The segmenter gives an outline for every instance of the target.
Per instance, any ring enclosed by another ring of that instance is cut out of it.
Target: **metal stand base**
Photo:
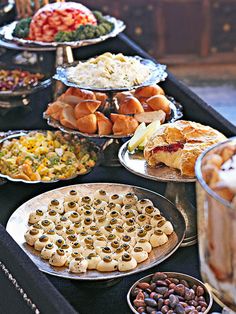
[[[120,167],[121,165],[118,158],[118,153],[121,146],[123,144],[121,139],[109,138],[111,139],[107,139],[103,145],[102,144],[103,156],[101,161],[101,165],[103,166],[112,167]]]
[[[165,193],[165,197],[174,203],[178,209],[182,214],[185,220],[186,224],[186,234],[184,239],[181,245],[183,247],[193,245],[197,242],[197,212],[195,204],[195,183],[182,183],[168,182]]]

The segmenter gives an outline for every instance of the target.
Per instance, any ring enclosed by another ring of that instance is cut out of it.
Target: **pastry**
[[[94,196],[95,199],[98,199],[102,201],[108,202],[109,198],[109,197],[108,193],[104,190],[98,189],[100,190],[95,191]]]
[[[58,235],[62,236],[66,231],[66,229],[63,225],[59,224],[55,226],[55,231]]]
[[[84,100],[77,104],[74,109],[75,117],[77,119],[81,118],[93,113],[98,109],[101,104],[101,102],[97,100]]]
[[[57,199],[53,199],[48,206],[48,210],[54,210],[58,213],[60,214],[64,213],[64,210],[63,205],[62,207],[60,203]]]
[[[90,196],[86,195],[87,196],[83,196],[81,199],[80,204],[81,206],[88,205],[92,205],[94,198]]]
[[[166,118],[166,114],[163,110],[153,111],[148,111],[147,113],[145,109],[145,112],[139,113],[134,115],[134,117],[137,121],[141,123],[143,122],[148,124],[153,122],[156,121],[160,121],[160,124],[164,123],[164,122]]]
[[[33,224],[38,222],[43,219],[44,215],[44,212],[43,211],[38,209],[38,210],[35,211],[30,213],[28,221],[29,224]]]
[[[80,198],[80,197],[77,191],[73,190],[71,190],[65,195],[64,200],[64,201],[69,202],[79,202]]]
[[[135,193],[130,192],[126,194],[125,195],[123,198],[123,202],[126,206],[126,204],[130,204],[133,205],[137,203],[138,199],[137,195],[133,194]]]
[[[160,214],[160,211],[158,209],[151,205],[149,205],[145,207],[142,209],[142,214],[146,215],[146,214],[151,216],[152,217],[158,214]]]
[[[49,211],[45,213],[44,218],[52,221],[55,223],[60,219],[60,215],[54,210],[49,210]]]
[[[109,199],[109,203],[112,204],[117,204],[121,205],[123,203],[123,199],[122,195],[117,194],[113,194],[111,195],[110,195]],[[110,207],[109,209],[111,209]]]
[[[45,232],[49,231],[50,230],[55,228],[55,224],[51,221],[47,219],[44,219],[39,222],[39,223]]]
[[[64,202],[64,207],[65,213],[73,211],[77,211],[79,207],[78,203],[77,203],[74,201],[70,201],[68,202]]]
[[[58,222],[59,224],[66,228],[68,228],[69,227],[71,223],[69,219],[67,217],[63,216],[61,216]]]
[[[147,199],[143,199],[139,200],[136,204],[137,210],[139,213],[142,213],[142,211],[145,207],[149,206],[153,206],[153,202],[151,200]]]
[[[98,134],[101,135],[108,135],[112,133],[112,124],[110,120],[102,113],[97,111],[95,114],[97,118],[98,128]]]
[[[121,271],[128,271],[133,269],[136,268],[137,264],[137,262],[135,258],[133,257],[128,253],[124,253],[120,259],[118,261],[118,270]]]
[[[123,115],[119,114],[110,114],[110,117],[113,123],[113,132],[115,135],[119,135],[122,136],[122,135],[126,136],[134,133],[134,132],[138,126],[138,124],[137,120],[130,116]]]
[[[94,100],[96,99],[94,93],[90,91],[71,87],[67,89],[65,93],[61,95],[58,99],[62,102],[67,103],[71,105],[75,105],[82,101],[87,100]]]
[[[97,210],[98,210],[102,209],[103,210],[99,213],[99,210],[97,213],[100,214],[102,214],[100,213],[104,214],[104,208],[106,207],[107,203],[104,201],[100,199],[95,199],[93,203],[93,208]]]
[[[207,148],[216,143],[226,139],[226,137],[218,131],[208,126],[206,126],[193,122],[180,120],[170,124],[166,124],[160,127],[152,137],[150,138],[145,146],[144,152],[144,156],[150,166],[154,167],[160,164],[164,164],[167,166],[174,168],[179,169],[182,175],[191,176],[195,176],[194,168],[197,157]]]
[[[152,251],[152,247],[150,243],[147,239],[143,238],[142,238],[138,239],[138,240],[135,246],[135,247],[139,247],[144,248],[142,249],[148,253],[150,253]]]
[[[72,129],[76,129],[77,127],[77,123],[74,112],[74,108],[70,105],[69,104],[65,104],[63,107],[60,117],[60,123],[64,126]]]
[[[33,229],[26,230],[28,231],[25,233],[24,237],[28,245],[33,246],[37,239],[38,240],[43,234],[43,230],[33,228]]]
[[[164,244],[168,241],[168,237],[167,236],[163,231],[159,230],[155,230],[153,234],[151,235],[150,239],[150,243],[154,248],[160,246]]]
[[[34,246],[35,250],[40,251],[49,243],[51,242],[48,236],[44,235],[41,236],[35,241]]]
[[[91,134],[96,133],[97,129],[97,119],[95,114],[90,114],[78,119],[76,123],[77,129],[82,132],[85,133]]]
[[[83,258],[79,257],[80,258],[76,258],[72,260],[71,261],[69,265],[69,268],[70,272],[75,273],[85,273],[87,271],[88,265],[88,260],[87,260]]]
[[[119,113],[122,114],[134,114],[144,112],[144,110],[141,103],[140,103],[138,99],[132,96],[129,96],[120,101],[119,106]]]
[[[147,98],[146,104],[152,108],[155,111],[161,110],[165,112],[168,117],[171,113],[170,102],[164,95],[156,95],[154,96],[153,96],[148,99]]]
[[[156,227],[162,231],[167,235],[171,235],[169,234],[173,233],[173,226],[170,221],[165,221],[167,220],[163,219],[161,220],[157,223]]]
[[[87,269],[88,267],[88,270],[93,270],[97,269],[97,266],[100,261],[101,261],[101,257],[98,255],[94,253],[89,254],[87,257],[88,265]]]
[[[49,260],[53,254],[54,254],[57,249],[57,246],[56,245],[52,243],[48,243],[42,250],[41,253],[41,257],[46,260]]]
[[[64,103],[61,101],[58,100],[54,102],[49,104],[47,109],[45,113],[50,116],[54,119],[56,120],[60,120],[60,118],[62,111],[64,107]]]
[[[131,254],[135,259],[137,263],[140,263],[144,261],[148,258],[148,253],[145,251],[144,251],[142,247],[140,247],[136,246],[131,252]]]
[[[97,265],[97,270],[102,272],[106,272],[118,270],[117,269],[118,262],[114,259],[113,259],[109,256],[105,256]]]
[[[56,252],[54,252],[49,260],[49,262],[52,266],[56,266],[61,267],[65,265],[67,259],[67,255],[65,253],[62,249],[57,249]]]
[[[156,85],[151,85],[149,86],[141,87],[135,90],[134,96],[140,99],[141,98],[146,98],[146,99],[156,95],[165,95],[165,94],[163,90],[160,86]]]

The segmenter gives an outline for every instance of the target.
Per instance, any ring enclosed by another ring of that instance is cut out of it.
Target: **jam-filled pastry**
[[[126,233],[131,237],[136,237],[137,235],[138,229],[134,226],[132,227],[128,227],[130,228],[126,229]]]
[[[170,221],[167,221],[164,219],[158,222],[156,227],[162,231],[167,235],[168,235],[172,234],[174,230],[173,227],[173,226]]]
[[[94,240],[94,244],[93,244],[95,248],[104,247],[107,245],[107,240],[105,236],[102,236],[98,237]]]
[[[117,203],[112,202],[112,203],[107,204],[105,208],[108,212],[111,211],[119,211],[117,212],[121,213],[121,205]]]
[[[76,190],[71,190],[65,195],[64,200],[66,202],[79,202],[80,198],[80,196]]]
[[[132,204],[132,205],[137,203],[138,202],[138,198],[136,194],[135,196],[135,193],[130,192],[126,194],[125,194],[123,198],[123,203],[124,205],[128,204]]]
[[[110,242],[117,240],[119,240],[121,239],[114,234],[112,233],[107,236],[107,241]]]
[[[139,229],[137,233],[137,241],[141,240],[139,239],[144,239],[149,240],[150,236],[150,233],[143,229]]]
[[[107,220],[105,215],[101,217],[99,217],[97,218],[96,225],[100,228],[106,226],[108,223],[108,218]]]
[[[74,242],[76,243],[73,243],[72,247],[72,251],[75,252],[79,253],[83,253],[83,246],[78,242]]]
[[[86,232],[90,235],[94,235],[98,230],[99,232],[99,228],[95,225],[93,225],[86,230]]]
[[[129,246],[134,246],[136,242],[136,239],[134,237],[130,237],[132,236],[125,234],[127,235],[124,235],[120,238],[121,242],[121,244],[125,243],[131,245]]]
[[[37,239],[38,240],[43,234],[43,230],[41,229],[32,228],[32,229],[27,230],[24,236],[25,239],[28,245],[33,246]]]
[[[69,265],[72,260],[76,258],[83,258],[83,255],[80,253],[76,252],[72,252],[67,258],[66,263],[65,261],[65,266],[68,267],[69,267]]]
[[[145,207],[142,209],[142,214],[148,215],[153,217],[154,215],[159,214],[160,214],[159,208],[158,210],[156,207],[155,207],[151,205],[149,205]]]
[[[55,229],[53,229],[48,231],[44,234],[49,238],[51,242],[55,243],[58,239],[63,239],[63,237],[58,235],[59,234],[57,234]]]
[[[63,226],[63,227],[67,228],[71,225],[71,221],[66,217],[65,216],[61,216],[59,220],[58,219],[58,224]]]
[[[97,270],[103,272],[108,272],[117,270],[118,264],[118,262],[110,256],[105,256],[97,265]]]
[[[70,201],[68,202],[64,202],[64,208],[65,212],[76,211],[77,211],[79,207],[78,203],[77,203],[74,201]]]
[[[49,210],[49,211],[45,213],[44,218],[44,219],[48,219],[52,221],[56,224],[59,219],[60,219],[60,215],[54,210]]]
[[[115,227],[117,225],[119,225],[123,223],[123,220],[120,218],[113,218],[109,220],[108,221],[108,225],[112,225],[110,226]]]
[[[148,258],[148,253],[145,251],[144,251],[142,247],[140,247],[136,246],[131,252],[131,254],[135,259],[138,262],[136,263],[140,263],[144,261]]]
[[[50,265],[54,266],[61,267],[65,265],[67,259],[67,255],[63,249],[57,249],[52,255],[50,259],[49,260]]]
[[[136,268],[137,264],[137,262],[135,258],[130,254],[126,252],[122,255],[122,256],[118,261],[118,270],[121,271],[128,271],[133,269]]]
[[[88,205],[92,205],[92,204],[94,200],[95,199],[91,196],[85,195],[87,196],[83,196],[80,201],[80,206]]]
[[[101,261],[101,257],[95,253],[92,253],[87,256],[88,265],[87,269],[89,270],[93,270],[97,269],[97,266],[100,261]]]
[[[133,248],[131,245],[125,242],[124,241],[121,245],[121,247],[123,247],[126,252],[130,253]]]
[[[96,209],[93,214],[95,215],[93,216],[97,219],[101,217],[105,217],[106,215],[106,211],[104,209],[100,208],[101,209]]]
[[[83,228],[85,231],[89,229],[90,227],[95,225],[95,221],[94,223],[93,218],[87,217],[88,218],[84,218],[84,221],[83,219],[82,224]]]
[[[122,225],[119,225],[115,227],[113,231],[114,234],[120,238],[124,235],[125,235],[125,230]]]
[[[122,256],[125,252],[125,250],[123,246],[119,246],[113,253],[112,258],[118,261]]]
[[[78,236],[74,234],[73,235],[69,235],[65,240],[67,245],[68,244],[70,246],[72,246],[74,243],[78,242]]]
[[[150,253],[152,251],[152,247],[148,240],[144,238],[139,238],[141,239],[138,239],[136,244],[135,247],[142,247],[144,251],[147,251],[145,252]]]
[[[118,194],[113,194],[109,196],[109,203],[113,203],[122,205],[123,203],[123,196]]]
[[[55,210],[57,213],[62,214],[64,213],[64,208],[60,202],[58,201],[60,200],[55,199],[51,200],[51,201],[48,206],[48,210]]]
[[[44,219],[40,221],[39,224],[40,224],[44,231],[45,232],[50,231],[48,230],[53,230],[55,228],[55,224],[51,221],[48,219]]]
[[[64,244],[59,248],[62,249],[64,251],[67,256],[69,256],[73,251],[71,246],[66,243]]]
[[[82,246],[91,245],[93,245],[93,241],[94,243],[93,238],[93,237],[89,235],[88,235],[82,239],[81,240],[80,242]]]
[[[108,211],[106,217],[108,218],[106,219],[111,219],[116,218],[114,219],[119,219],[121,216],[120,212],[115,210],[110,210],[112,211]]]
[[[107,247],[102,247],[97,250],[97,254],[101,257],[102,260],[105,256],[111,256],[113,253],[113,251],[110,247],[106,246]]]
[[[28,221],[29,224],[33,224],[38,222],[44,218],[45,214],[42,210],[38,209],[37,210],[30,213]]]
[[[41,253],[41,257],[46,260],[49,260],[53,254],[57,249],[57,246],[56,245],[52,243],[48,243],[42,250]]]
[[[115,240],[111,242],[109,242],[110,247],[113,253],[115,252],[120,245],[121,243],[119,239]]]
[[[96,253],[95,247],[92,245],[85,245],[87,246],[83,246],[84,250],[83,252],[83,256],[86,257],[90,254],[92,253]]]
[[[94,209],[103,209],[107,206],[107,202],[104,201],[100,199],[95,199],[92,206],[93,206]]]
[[[94,199],[98,199],[102,201],[108,202],[109,200],[109,195],[105,190],[101,189],[97,190],[96,190],[94,194]]]
[[[154,232],[155,230],[151,224],[147,224],[142,227],[144,231],[146,231],[149,236],[150,239],[150,237]]]
[[[42,250],[47,244],[51,242],[48,236],[44,235],[41,236],[35,241],[34,246],[35,250],[39,251],[43,251]]]
[[[206,126],[190,121],[179,120],[173,123],[165,124],[158,129],[155,133],[148,141],[144,150],[144,156],[150,166],[154,167],[160,164],[164,164],[169,167],[179,169],[182,175],[190,176],[194,176],[195,174],[194,168],[196,160],[201,153],[209,147],[218,142],[224,141],[226,137],[218,131],[208,126]]]
[[[140,200],[136,203],[137,212],[138,211],[140,213],[142,213],[142,211],[145,207],[149,206],[153,206],[153,202],[151,200],[147,199],[142,199]]]
[[[168,238],[166,234],[163,231],[159,230],[155,230],[153,234],[152,234],[150,238],[150,242],[153,248],[163,245],[168,242]]]
[[[131,227],[136,227],[136,224],[135,217],[130,217],[132,218],[129,218],[125,220],[124,221],[123,227],[126,231],[127,230]]]
[[[105,235],[103,236],[108,236],[113,230],[115,228],[110,225],[105,225],[107,226],[102,226],[100,229],[100,231]]]
[[[81,216],[85,219],[86,218],[91,218],[93,220],[94,217],[93,212],[92,210],[88,209],[85,208],[88,206],[84,206],[84,210]]]
[[[70,226],[70,229],[74,230],[77,234],[83,231],[83,226],[81,222],[74,222],[76,223],[72,223]]]
[[[66,213],[65,214],[64,216],[68,218],[71,222],[72,223],[81,222],[81,218],[80,214],[79,214],[75,211],[71,212],[73,211],[71,211]]]
[[[160,221],[165,220],[164,217],[159,214],[154,215],[150,220],[150,224],[154,227],[157,227],[157,225]]]
[[[131,210],[128,210],[122,213],[123,217],[123,221],[127,221],[129,219],[133,219],[131,218],[135,219],[136,218],[135,215],[135,211]]]
[[[65,235],[66,229],[66,228],[60,224],[59,224],[55,226],[55,231],[57,235],[62,236],[64,233]]]
[[[149,223],[150,221],[150,217],[146,214],[141,214],[137,216],[136,221],[141,227]]]
[[[65,244],[65,240],[62,238],[58,239],[55,243],[56,244],[58,248],[62,248],[60,247]]]

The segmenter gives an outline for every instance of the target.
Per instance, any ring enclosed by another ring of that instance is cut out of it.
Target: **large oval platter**
[[[96,44],[104,41],[110,38],[116,37],[119,33],[123,32],[126,26],[125,26],[124,22],[113,17],[109,16],[105,16],[106,19],[114,24],[114,29],[109,33],[105,35],[98,37],[98,38],[82,40],[78,41],[66,42],[50,42],[34,41],[21,38],[14,37],[13,34],[17,21],[15,21],[7,25],[3,26],[0,30],[0,34],[5,41],[18,44],[18,45],[30,48],[35,48],[35,50],[43,48],[47,50],[47,49],[51,50],[61,46],[69,46],[73,48],[76,48],[84,46]]]
[[[181,175],[179,170],[162,165],[158,167],[153,168],[149,166],[143,156],[143,152],[139,151],[139,152],[130,153],[128,149],[128,141],[122,145],[119,151],[119,155],[118,155],[120,163],[129,171],[139,176],[149,179],[162,182],[195,182],[197,178],[193,177],[189,177]]]
[[[95,281],[112,279],[126,276],[141,272],[154,266],[160,263],[172,255],[177,250],[184,238],[186,228],[184,219],[182,215],[171,202],[162,196],[156,193],[146,189],[134,186],[112,183],[92,183],[88,184],[83,184],[68,186],[46,192],[33,198],[22,205],[13,213],[8,222],[6,228],[9,233],[18,244],[26,253],[37,266],[42,271],[48,274],[64,278],[79,280],[90,280]],[[90,270],[82,274],[76,274],[70,273],[66,267],[54,267],[40,257],[40,253],[25,243],[24,234],[28,228],[28,217],[30,212],[37,208],[45,209],[48,203],[53,199],[63,199],[64,195],[73,189],[77,190],[80,195],[90,195],[99,189],[103,189],[110,193],[125,194],[129,192],[133,192],[140,198],[146,198],[151,199],[155,206],[159,208],[164,217],[172,222],[175,231],[171,234],[167,243],[160,247],[153,249],[148,258],[145,262],[141,263],[133,270],[125,272],[120,272],[118,271],[102,273],[95,270]]]

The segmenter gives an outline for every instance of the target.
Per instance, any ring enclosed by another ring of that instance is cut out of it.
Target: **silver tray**
[[[96,44],[106,40],[106,39],[116,37],[119,33],[123,32],[126,27],[123,21],[122,21],[110,16],[105,16],[106,19],[114,24],[114,29],[109,33],[105,35],[98,37],[98,38],[82,40],[78,41],[66,42],[55,42],[47,43],[47,42],[27,40],[22,38],[14,37],[13,34],[17,21],[15,21],[11,23],[0,28],[0,34],[4,40],[15,43],[19,45],[31,48],[43,48],[46,50],[48,47],[51,51],[52,48],[56,49],[57,47],[68,46],[73,47],[71,48],[76,48],[84,46]]]
[[[123,144],[119,151],[118,157],[121,164],[129,171],[139,176],[149,179],[162,182],[195,182],[197,178],[193,177],[189,177],[181,175],[179,170],[165,166],[165,165],[154,168],[150,167],[147,163],[143,156],[143,152],[138,152],[130,153],[128,149],[128,145],[129,141]]]
[[[69,178],[53,180],[54,181],[28,181],[21,179],[15,179],[7,175],[1,174],[0,172],[0,180],[4,182],[4,180],[8,180],[14,182],[21,182],[29,184],[44,183],[48,184],[53,183],[60,181],[65,181],[73,179],[79,176],[85,175],[92,171],[93,169],[96,165],[96,163],[94,167],[90,168],[89,168],[87,172],[82,174],[76,174],[73,176]],[[32,132],[41,132],[45,134],[46,130],[36,130],[32,131],[20,130],[18,131],[10,131],[5,133],[3,132],[0,133],[0,146],[5,141],[9,140],[23,136],[25,136]],[[95,151],[97,155],[98,159],[97,164],[100,158],[100,148],[93,142],[83,139],[77,140],[82,141],[91,147],[91,150]],[[50,132],[54,132],[56,131],[52,131]]]
[[[53,119],[51,116],[47,115],[44,111],[43,116],[43,118],[47,120],[47,124],[52,127],[60,129],[61,131],[66,133],[73,134],[84,137],[93,138],[102,138],[119,139],[132,136],[134,134],[126,135],[127,136],[121,135],[116,135],[112,134],[108,135],[103,135],[95,134],[83,133],[77,130],[71,129],[64,126],[60,123],[60,121]],[[172,97],[167,96],[167,97],[170,101],[171,111],[171,115],[169,119],[165,122],[173,122],[183,117],[183,110],[182,105],[175,101],[176,100]]]
[[[99,88],[88,86],[83,86],[76,83],[72,82],[67,79],[67,69],[75,66],[79,63],[87,61],[88,60],[80,61],[76,61],[72,63],[67,64],[63,64],[62,66],[57,67],[56,72],[56,74],[52,77],[55,79],[60,81],[66,85],[67,86],[94,91],[108,93],[115,93],[125,91],[133,90],[138,88],[141,87],[155,84],[165,80],[166,79],[168,75],[166,71],[166,65],[159,64],[149,59],[144,59],[138,56],[131,56],[134,58],[138,60],[144,65],[148,67],[151,71],[151,74],[148,80],[147,80],[141,84],[132,86],[131,87],[115,88]]]
[[[93,281],[113,279],[130,275],[141,272],[154,266],[162,262],[174,253],[180,245],[184,237],[186,228],[184,218],[174,205],[161,195],[146,189],[134,186],[112,183],[91,183],[89,184],[83,184],[67,186],[46,192],[33,198],[22,205],[12,214],[7,224],[6,229],[16,242],[26,253],[37,266],[42,271],[48,274],[64,278],[79,280],[88,280]],[[172,222],[175,232],[169,237],[169,241],[164,245],[155,249],[149,254],[149,258],[145,262],[138,264],[137,268],[131,271],[123,272],[116,271],[104,273],[92,270],[84,274],[76,274],[70,273],[66,267],[53,267],[47,262],[40,258],[40,253],[25,243],[24,234],[28,228],[28,216],[31,211],[36,208],[45,208],[48,203],[51,199],[62,199],[65,194],[72,189],[78,189],[81,194],[88,195],[92,194],[98,189],[103,189],[110,193],[115,193],[113,192],[124,194],[130,192],[136,193],[139,198],[147,198],[151,199],[165,217]]]

